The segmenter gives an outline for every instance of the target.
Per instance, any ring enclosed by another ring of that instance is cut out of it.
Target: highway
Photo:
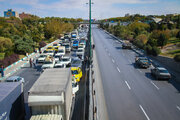
[[[125,50],[121,48],[121,43],[116,40],[102,30],[98,29],[97,27],[93,26],[92,31],[93,39],[96,46],[95,49],[99,66],[102,82],[107,109],[109,120],[179,120],[180,116],[180,94],[178,90],[180,87],[180,85],[173,86],[174,81],[172,77],[171,82],[163,81],[158,81],[151,77],[150,73],[150,69],[141,69],[137,67],[134,63],[134,58],[138,54],[131,50]]]

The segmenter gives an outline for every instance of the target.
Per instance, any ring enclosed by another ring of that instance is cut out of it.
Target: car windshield
[[[63,65],[57,65],[59,66],[54,66],[54,68],[63,68],[65,66]]]
[[[69,61],[69,58],[64,58],[60,61]]]
[[[41,55],[38,57],[43,58],[41,57],[46,57],[46,55]]]
[[[59,46],[57,44],[53,44],[53,46]]]
[[[63,53],[65,51],[63,50],[59,50],[58,53]]]
[[[47,53],[53,53],[53,51],[47,51]]]
[[[74,60],[73,59],[72,64],[81,64],[81,61],[79,60]]]
[[[150,62],[149,61],[145,59],[145,60],[140,59],[142,60],[139,61],[146,63]]]
[[[77,55],[75,54],[70,55],[73,57],[77,57]]]
[[[65,48],[69,48],[69,45],[65,45]]]
[[[53,47],[49,47],[46,49],[53,49]]]
[[[78,44],[78,41],[74,41],[73,44]]]
[[[48,53],[48,51],[44,51],[44,53]]]
[[[162,73],[170,73],[166,70],[159,70],[161,74]]]
[[[73,70],[71,71],[73,75],[76,74],[78,74],[78,71],[77,70]]]
[[[78,52],[83,52],[83,50],[78,50]]]
[[[59,58],[61,56],[55,56],[55,58]]]
[[[54,62],[49,61],[45,61],[44,64],[52,64]]]

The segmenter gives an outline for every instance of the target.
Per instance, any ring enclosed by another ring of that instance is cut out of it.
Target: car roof
[[[14,80],[20,77],[18,76],[12,76],[6,79],[9,80]]]
[[[157,67],[157,69],[162,70],[168,70],[163,67]]]

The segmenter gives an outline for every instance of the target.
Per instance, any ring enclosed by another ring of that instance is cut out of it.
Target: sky
[[[92,0],[92,18],[95,19],[103,19],[113,17],[121,17],[125,15],[127,13],[132,14],[153,15],[163,15],[167,14],[178,13],[180,14],[180,0]],[[90,0],[0,0],[0,16],[4,16],[3,12],[9,9],[12,9],[20,13],[24,12],[39,16],[40,17],[62,17],[75,18],[79,18],[88,19],[89,5],[87,4]]]

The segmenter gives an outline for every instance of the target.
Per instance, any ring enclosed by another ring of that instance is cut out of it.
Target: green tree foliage
[[[155,22],[151,22],[150,25],[150,31],[157,30],[158,26]]]
[[[176,37],[180,39],[180,31],[179,31],[176,36]]]
[[[34,46],[32,38],[27,35],[23,36],[22,38],[17,36],[16,35],[15,46],[15,52],[18,53],[24,54],[27,53],[31,53],[33,50],[33,44]]]
[[[147,35],[143,34],[141,34],[137,36],[136,39],[137,40],[141,41],[143,44],[146,44],[148,40],[148,39]]]
[[[12,48],[13,44],[10,38],[0,37],[0,52],[4,52],[7,51],[7,50]]]
[[[150,27],[151,26],[145,23],[135,22],[131,23],[133,24],[128,25],[129,30],[130,30],[135,33],[135,36],[137,36],[144,31],[148,31]]]
[[[154,46],[152,48],[152,55],[156,56],[160,54],[161,52],[161,51],[158,47]]]
[[[162,47],[166,45],[168,40],[168,37],[163,33],[161,33],[157,42],[159,47],[160,45]]]

